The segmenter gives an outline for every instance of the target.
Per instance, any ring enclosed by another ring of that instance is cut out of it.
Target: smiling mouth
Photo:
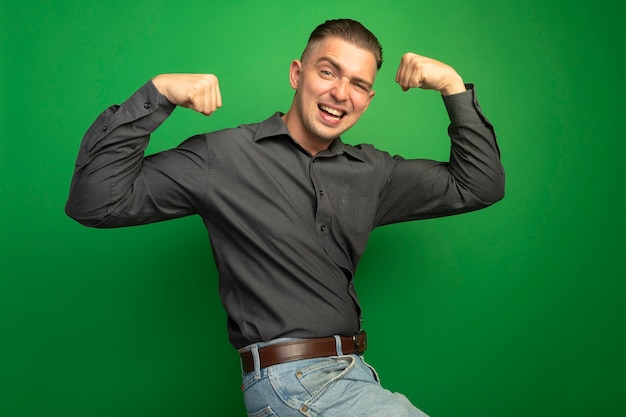
[[[342,111],[334,109],[331,108],[323,105],[318,105],[319,110],[320,110],[331,117],[337,120],[338,120],[342,119],[345,115],[346,113]]]

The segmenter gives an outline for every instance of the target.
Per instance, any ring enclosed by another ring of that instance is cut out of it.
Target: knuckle
[[[209,85],[213,85],[217,84],[218,80],[216,76],[212,74],[208,74],[205,76],[205,80]]]

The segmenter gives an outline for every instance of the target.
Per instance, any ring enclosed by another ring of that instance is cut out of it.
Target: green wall
[[[454,66],[468,82],[476,83],[482,107],[496,127],[508,179],[506,199],[491,208],[463,216],[384,227],[374,232],[357,276],[370,342],[367,360],[377,367],[386,386],[404,393],[433,417],[625,416],[626,283],[624,199],[623,129],[624,7],[601,2],[497,1],[386,1],[268,2],[126,1],[26,1],[2,1],[0,15],[0,417],[49,416],[243,416],[237,355],[227,342],[224,313],[218,301],[216,279],[207,236],[198,217],[136,228],[104,230],[85,229],[65,216],[63,208],[80,139],[95,117],[110,104],[121,102],[152,76],[164,72],[212,72],[219,76],[225,106],[209,119],[180,108],[154,136],[150,152],[172,147],[192,134],[260,120],[289,106],[292,94],[287,77],[290,60],[298,56],[312,27],[330,17],[351,17],[361,20],[380,37],[387,58],[376,82],[377,95],[361,123],[344,137],[349,143],[371,142],[388,151],[411,157],[447,158],[446,113],[436,92],[402,91],[392,82],[402,52],[412,51],[437,58]]]

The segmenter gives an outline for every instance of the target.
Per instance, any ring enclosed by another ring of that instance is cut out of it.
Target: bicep
[[[449,163],[423,159],[414,159],[412,160],[403,160],[396,165],[388,181],[381,194],[380,203],[377,218],[377,224],[379,225],[451,215],[471,210],[470,198],[468,191],[454,176],[451,172]]]
[[[113,194],[110,198],[116,202],[109,216],[97,227],[117,227],[144,224],[178,218],[197,213],[207,179],[205,146],[201,138],[193,138],[175,148],[145,157],[140,162],[141,166],[138,173],[129,186],[121,188],[111,187]],[[117,175],[122,177],[125,173],[121,172]]]

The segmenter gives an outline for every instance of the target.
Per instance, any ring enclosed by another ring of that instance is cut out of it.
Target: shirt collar
[[[271,116],[271,117],[260,123],[253,137],[253,141],[256,142],[262,139],[277,136],[286,135],[291,136],[286,126],[282,120],[283,113],[277,112]]]
[[[254,142],[257,142],[262,139],[286,135],[291,138],[289,131],[282,119],[283,113],[277,112],[269,118],[259,124],[259,127],[253,137]],[[364,160],[360,153],[359,149],[344,143],[340,138],[338,138],[332,142],[328,149],[322,152],[320,156],[330,156],[339,155],[345,153],[354,158],[362,161]]]

